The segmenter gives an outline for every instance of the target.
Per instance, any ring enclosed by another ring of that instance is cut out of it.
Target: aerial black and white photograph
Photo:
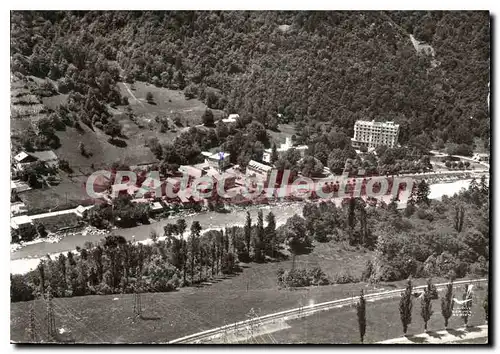
[[[10,344],[232,344],[249,345],[312,344],[399,345],[406,344],[490,345],[488,322],[491,307],[490,190],[492,140],[490,103],[492,15],[488,10],[121,10],[10,10],[10,26],[10,230]]]

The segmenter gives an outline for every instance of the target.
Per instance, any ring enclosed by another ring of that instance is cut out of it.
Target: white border
[[[2,2],[1,22],[2,26],[1,36],[3,52],[1,70],[1,99],[2,123],[1,136],[0,162],[4,169],[1,175],[0,202],[2,206],[2,235],[4,239],[2,250],[3,255],[0,260],[2,262],[4,290],[0,294],[4,314],[10,314],[9,270],[10,253],[8,245],[9,239],[9,216],[10,212],[8,183],[9,175],[7,167],[10,162],[9,123],[10,109],[9,105],[10,79],[10,24],[9,10],[14,9],[100,9],[139,9],[144,6],[153,9],[238,9],[258,10],[295,9],[378,10],[382,9],[391,10],[437,10],[491,10],[493,16],[498,13],[498,2],[481,0],[471,1],[435,1],[425,0],[409,2],[395,1],[357,1],[353,0],[340,2],[311,0],[302,2],[294,1],[280,1],[258,0],[241,2],[229,1],[161,1],[153,0],[146,2],[115,0],[106,2],[94,0],[79,2],[44,0],[46,1],[16,1],[9,4],[11,8],[6,7],[9,2]],[[10,315],[2,316],[1,337],[0,341],[5,353],[20,349],[10,345]],[[159,347],[153,349],[174,352],[198,351],[198,348],[171,348]],[[120,351],[124,349],[135,352],[144,352],[152,347],[127,347],[112,348]],[[492,37],[497,54],[494,64],[498,63],[498,54],[499,42],[496,30]],[[299,347],[295,348],[281,347],[273,350],[293,350],[308,351],[319,348],[311,348]],[[323,350],[341,352],[348,351],[344,347],[323,348]],[[495,165],[498,165],[498,149],[500,144],[496,142],[494,153]],[[493,220],[500,220],[500,208],[496,206]],[[240,351],[260,350],[264,348],[238,347]],[[89,352],[93,349],[101,350],[97,347],[89,348],[78,347],[81,352]],[[498,274],[500,262],[496,262],[495,270],[491,270],[491,274]],[[497,102],[497,93],[499,89],[497,83],[492,101]],[[491,134],[498,135],[500,123],[495,123],[495,131]],[[231,348],[211,348],[212,351],[227,350],[235,350]],[[447,351],[457,351],[462,348],[446,348]],[[496,187],[494,197],[499,197],[499,191]],[[492,253],[497,254],[498,241]],[[46,347],[42,350],[54,350],[55,348]],[[498,30],[498,17],[494,28]],[[500,299],[495,293],[495,300]],[[498,74],[498,64],[495,72]],[[361,351],[361,347],[354,350]],[[412,346],[411,351],[417,348]],[[403,348],[397,348],[398,352]]]

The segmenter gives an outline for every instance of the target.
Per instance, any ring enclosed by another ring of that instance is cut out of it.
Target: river
[[[234,210],[229,213],[205,212],[181,216],[175,216],[147,225],[143,225],[131,228],[115,230],[111,233],[121,235],[128,240],[145,241],[149,239],[151,231],[155,230],[158,235],[162,235],[164,226],[169,223],[175,223],[178,218],[183,217],[189,227],[193,221],[199,221],[204,231],[211,229],[218,229],[235,225],[244,225],[246,217],[246,212],[249,211],[254,222],[257,218],[257,210],[263,210],[264,216],[272,211],[275,215],[277,225],[284,224],[289,217],[302,213],[303,202],[294,202],[269,205],[256,205],[244,209]],[[28,245],[11,252],[11,273],[24,273],[36,267],[40,258],[47,255],[56,256],[60,253],[73,250],[78,246],[82,247],[86,241],[96,243],[105,236],[93,234],[86,235],[77,234],[67,236],[55,243],[43,242]],[[440,200],[443,195],[451,196],[462,188],[467,188],[471,179],[445,183],[430,184],[430,198]]]

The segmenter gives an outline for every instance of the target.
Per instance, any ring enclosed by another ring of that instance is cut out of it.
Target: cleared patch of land
[[[87,194],[84,185],[79,181],[63,178],[63,180],[58,184],[51,187],[45,187],[41,189],[32,189],[19,194],[20,199],[27,205],[30,214],[34,214],[43,212],[67,209],[77,207],[78,205],[91,203],[92,201]]]
[[[279,124],[278,127],[278,131],[267,130],[271,138],[271,139],[277,146],[279,149],[280,144],[285,143],[286,138],[288,137],[292,137],[296,132],[295,128],[293,124]]]
[[[118,83],[121,95],[127,97],[130,105],[135,115],[145,120],[152,119],[159,114],[172,118],[177,114],[180,114],[182,126],[186,127],[198,125],[202,123],[201,118],[207,107],[204,103],[196,99],[191,99],[187,100],[184,95],[183,91],[173,90],[159,87],[146,83],[138,81],[132,84],[124,83]],[[222,115],[222,111],[212,110],[216,120]],[[149,91],[153,96],[153,100],[149,103],[146,98]]]

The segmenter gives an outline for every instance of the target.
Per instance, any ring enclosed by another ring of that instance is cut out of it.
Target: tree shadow
[[[442,335],[434,331],[428,331],[425,333],[432,337],[439,339],[440,339],[445,335]]]
[[[472,327],[467,327],[465,328],[465,332],[481,332],[482,330],[481,328],[470,326]]]
[[[112,138],[111,138],[107,141],[111,144],[118,147],[123,148],[127,147],[127,145],[126,141],[120,139]]]
[[[52,337],[54,340],[60,343],[73,343],[75,342],[75,338],[73,337],[71,333],[54,333]]]
[[[420,337],[412,335],[406,335],[405,337],[410,341],[414,343],[418,343],[420,344],[428,342],[426,341],[428,340],[424,337]]]
[[[446,329],[447,332],[452,335],[457,337],[462,338],[466,335],[466,332],[464,331],[452,329]]]

